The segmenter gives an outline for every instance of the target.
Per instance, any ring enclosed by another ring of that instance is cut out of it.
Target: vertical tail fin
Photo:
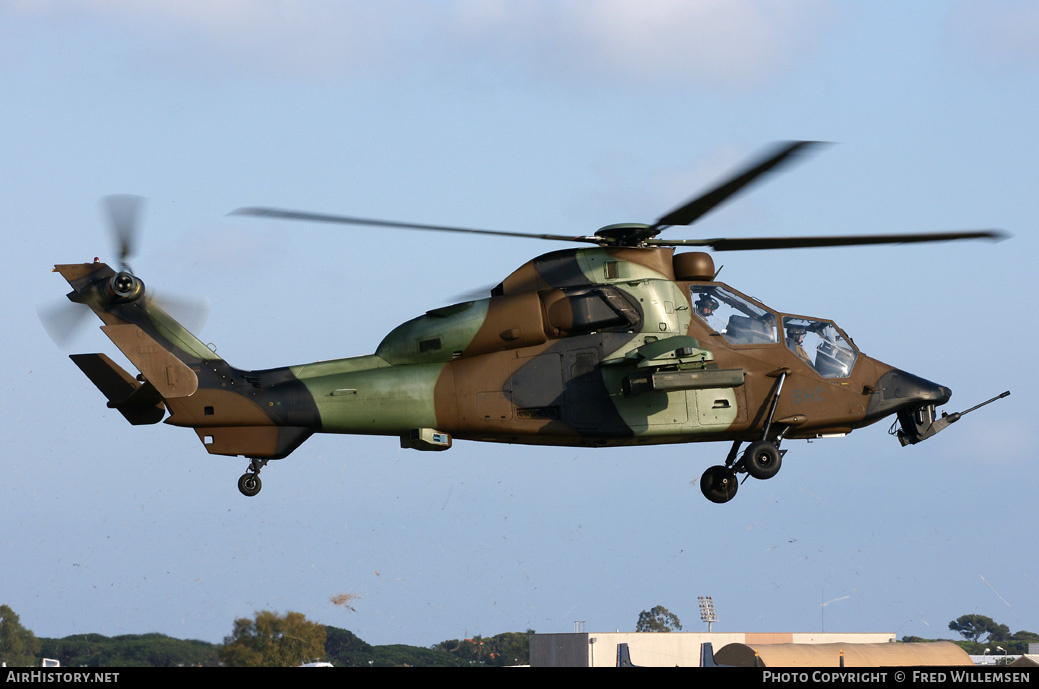
[[[319,427],[319,417],[312,396],[287,368],[253,372],[234,369],[145,294],[144,282],[124,269],[118,273],[106,264],[98,262],[54,266],[74,289],[67,298],[90,308],[104,323],[101,329],[140,372],[136,379],[103,354],[73,354],[72,359],[109,400],[109,407],[117,409],[133,424],[157,423],[169,410],[168,424],[193,428],[210,454],[276,459],[287,456]]]

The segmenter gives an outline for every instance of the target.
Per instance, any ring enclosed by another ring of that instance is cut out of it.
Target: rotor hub
[[[653,226],[643,223],[618,223],[605,226],[595,232],[595,236],[603,239],[607,244],[619,246],[640,246],[648,239],[657,235],[660,231]]]
[[[131,273],[125,270],[117,273],[110,278],[108,287],[110,294],[118,300],[126,302],[136,300],[144,294],[145,288],[143,281],[138,278]]]

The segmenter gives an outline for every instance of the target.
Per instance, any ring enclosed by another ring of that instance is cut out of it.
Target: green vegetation
[[[98,634],[80,634],[58,639],[41,639],[40,657],[58,659],[64,667],[166,667],[189,666],[219,666],[219,645],[197,640],[181,640],[157,633],[138,635],[124,635],[109,637]],[[34,660],[32,664],[39,665],[39,660]]]
[[[0,604],[0,659],[10,667],[39,666],[42,657],[57,659],[64,667],[287,666],[326,660],[336,666],[353,667],[478,667],[529,664],[529,642],[534,630],[502,633],[494,636],[446,640],[428,648],[394,644],[373,647],[350,631],[309,621],[301,613],[289,612],[284,615],[260,610],[254,617],[235,620],[231,634],[220,645],[196,640],[181,640],[157,633],[108,637],[98,634],[80,634],[59,639],[39,638],[21,625],[18,615],[8,606]],[[959,617],[949,623],[949,629],[959,633],[964,639],[953,641],[971,655],[1024,654],[1029,643],[1039,643],[1039,634],[1023,630],[1011,633],[1008,627],[986,616],[974,614]],[[640,613],[636,631],[681,631],[680,619],[661,605]],[[903,642],[923,642],[935,640],[906,635]]]
[[[664,632],[679,631],[683,628],[678,617],[661,605],[657,605],[648,611],[642,611],[639,616],[635,630],[637,632]]]
[[[290,612],[284,615],[266,611],[256,612],[254,617],[235,620],[232,632],[220,645],[197,640],[181,640],[157,633],[109,637],[99,634],[81,634],[60,638],[37,638],[20,624],[18,615],[6,605],[0,605],[0,659],[10,667],[39,666],[41,657],[56,659],[65,667],[165,667],[188,666],[284,666],[326,660],[337,666],[360,667],[389,667],[393,666],[438,667],[496,666],[529,663],[529,630],[524,633],[504,633],[491,637],[444,641],[431,648],[400,645],[372,646],[349,631],[309,621],[300,613]]]
[[[1039,634],[1023,630],[1011,634],[1007,625],[998,623],[991,618],[983,615],[972,614],[961,616],[949,623],[949,629],[957,632],[965,639],[953,641],[971,655],[998,654],[1004,653],[1011,655],[1023,654],[1027,652],[1029,643],[1039,643]],[[934,640],[912,636],[905,636],[902,640],[906,642],[925,642]],[[997,646],[1004,650],[996,651]]]
[[[258,611],[254,619],[242,618],[235,620],[233,633],[224,639],[224,645],[220,652],[220,659],[224,665],[231,667],[294,667],[305,663],[324,660],[326,635],[325,626],[308,620],[301,613],[290,612],[283,616],[270,611]]]
[[[529,628],[525,633],[509,632],[485,638],[480,636],[462,640],[454,639],[441,642],[432,648],[451,654],[469,665],[502,666],[525,664],[529,663],[529,638],[535,631]]]
[[[987,635],[987,642],[1003,640],[1011,634],[1007,625],[996,623],[992,618],[976,614],[964,615],[949,623],[949,629],[958,632],[967,640],[973,642],[979,642],[982,635]]]
[[[5,662],[10,667],[35,665],[40,648],[40,643],[30,630],[25,629],[20,623],[19,617],[8,605],[0,605],[0,661]]]
[[[398,667],[402,666],[423,667],[453,667],[465,665],[462,661],[452,655],[431,649],[401,645],[373,646],[365,642],[349,631],[333,627],[326,627],[327,637],[325,648],[328,662],[336,666],[351,667]]]

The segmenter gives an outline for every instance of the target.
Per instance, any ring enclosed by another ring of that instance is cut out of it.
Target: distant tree
[[[528,665],[529,661],[530,635],[534,633],[532,629],[523,633],[515,632],[503,633],[490,638],[493,644],[493,652],[496,660],[495,664],[504,666],[515,665]]]
[[[218,652],[221,646],[204,641],[176,639],[159,633],[150,633],[141,635],[122,635],[110,638],[99,634],[86,634],[74,635],[59,639],[41,638],[40,656],[59,660],[63,666],[116,667],[150,667],[219,666]]]
[[[1016,632],[1011,636],[1012,640],[1026,643],[1039,643],[1039,634],[1024,630]]]
[[[658,605],[647,611],[642,611],[639,616],[635,632],[663,632],[680,631],[682,628],[678,617],[662,606]]]
[[[984,642],[993,642],[1000,641],[1010,636],[1010,629],[1005,625],[996,623],[992,618],[982,615],[973,614],[961,616],[949,623],[949,629],[960,633],[967,641],[980,642],[982,635],[988,635]]]
[[[508,632],[485,638],[479,635],[463,640],[453,639],[443,641],[433,646],[433,650],[442,651],[449,653],[472,664],[492,666],[524,665],[529,663],[529,642],[534,630],[529,629],[525,632]]]
[[[32,666],[37,664],[36,660],[39,652],[40,644],[32,632],[21,625],[18,615],[7,605],[0,605],[0,662],[5,662],[9,666]]]
[[[462,667],[471,665],[468,661],[464,661],[450,654],[435,649],[396,644],[373,647],[376,651],[373,666],[378,667]]]
[[[220,658],[225,665],[235,667],[288,667],[325,659],[326,630],[323,625],[309,621],[301,613],[289,612],[284,616],[268,611],[258,611],[254,619],[242,618],[235,620],[232,635],[224,639],[224,646],[220,653]]]
[[[350,631],[332,626],[326,626],[326,635],[325,649],[327,660],[337,666],[346,667],[357,667],[368,666],[375,658],[375,648],[362,640]]]

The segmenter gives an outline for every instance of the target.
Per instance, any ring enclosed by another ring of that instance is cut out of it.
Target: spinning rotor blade
[[[104,310],[112,298],[111,294],[95,285],[83,291],[73,302],[38,308],[38,315],[45,329],[56,344],[64,346],[70,343],[86,323],[92,311]],[[107,217],[119,257],[122,271],[133,273],[126,261],[135,254],[141,214],[145,201],[143,197],[132,195],[112,195],[101,198],[102,208]],[[140,297],[142,301],[151,304],[168,313],[189,330],[199,330],[205,321],[209,310],[208,300],[200,299],[171,298],[167,293],[157,299],[153,292]],[[139,295],[134,295],[131,300],[136,300]]]
[[[771,153],[748,168],[657,220],[651,227],[658,231],[669,226],[691,224],[766,174],[789,162],[800,154],[822,145],[822,142],[802,141],[795,141],[782,144]]]
[[[37,313],[42,325],[52,340],[60,347],[65,347],[71,344],[87,326],[93,312],[88,304],[66,302],[39,307]],[[159,295],[153,294],[144,295],[143,299],[156,306],[169,315],[191,332],[198,333],[204,325],[208,316],[210,305],[207,298],[189,298],[169,295],[166,291]]]
[[[658,246],[685,246],[708,247],[716,251],[762,250],[797,248],[812,248],[863,245],[898,244],[953,241],[973,239],[987,239],[998,241],[1008,238],[1006,234],[995,230],[939,233],[875,235],[822,236],[810,237],[770,237],[748,238],[727,238],[679,240],[647,240],[646,244]]]
[[[103,202],[108,214],[111,228],[116,241],[121,263],[125,264],[135,250],[135,244],[140,215],[143,208],[144,201],[143,197],[131,195],[113,195],[104,197]]]
[[[575,242],[602,243],[597,237],[512,232],[410,223],[325,214],[268,208],[249,207],[236,209],[230,215],[245,215],[272,218],[370,226],[389,227],[401,229],[410,229],[527,238],[532,238]]]
[[[203,297],[197,298],[180,295],[172,295],[164,290],[158,293],[153,292],[145,297],[165,312],[188,330],[196,334],[202,330],[208,318],[211,305],[208,298]]]
[[[452,304],[473,301],[486,298],[491,295],[494,285],[482,285],[481,287],[475,288],[468,291],[450,296],[446,301]]]
[[[87,318],[91,315],[91,311],[86,305],[68,302],[44,307],[38,307],[37,313],[41,323],[50,338],[60,347],[67,347],[85,327]]]
[[[767,175],[790,163],[796,158],[827,144],[813,141],[793,141],[777,145],[767,154],[680,207],[659,218],[654,224],[622,223],[601,228],[592,235],[571,236],[567,235],[512,232],[399,222],[268,208],[249,207],[235,210],[231,214],[333,223],[512,237],[518,237],[589,243],[601,246],[628,247],[666,246],[677,247],[702,247],[720,251],[757,250],[935,242],[975,239],[1001,240],[1007,235],[997,230],[911,234],[792,237],[729,238],[670,240],[656,239],[662,230],[672,226],[689,225]]]

